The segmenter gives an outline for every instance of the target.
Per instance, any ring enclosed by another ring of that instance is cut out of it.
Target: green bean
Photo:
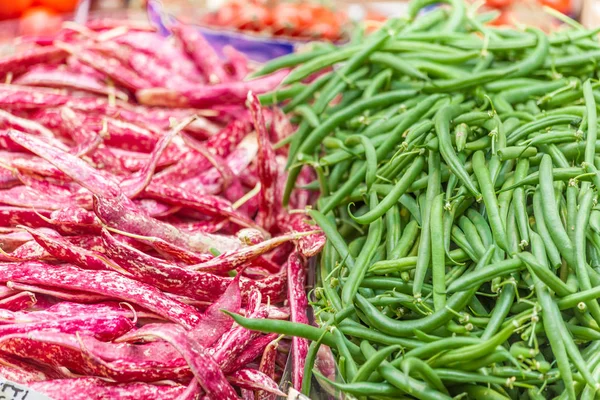
[[[442,217],[443,211],[443,200],[444,194],[440,194],[434,198],[431,211],[430,220],[431,248],[432,278],[434,291],[433,295],[435,310],[440,310],[445,306],[446,300],[446,286],[445,277],[446,271],[445,252],[443,236],[443,221]]]
[[[588,79],[583,86],[583,92],[586,104],[586,111],[588,123],[588,129],[586,139],[585,153],[584,160],[587,165],[594,165],[595,145],[597,138],[598,121],[596,104],[591,83]]]
[[[356,260],[354,267],[351,268],[350,274],[342,290],[342,301],[343,305],[347,305],[351,303],[358,290],[359,286],[367,271],[370,262],[374,255],[378,244],[380,243],[383,229],[383,223],[380,217],[370,225],[367,239],[364,246]],[[378,208],[377,196],[376,192],[372,192],[370,199],[370,204],[371,210]]]
[[[369,224],[384,215],[391,207],[395,205],[408,188],[410,184],[422,170],[424,166],[424,157],[417,157],[410,167],[402,177],[396,184],[393,189],[378,205],[362,216],[354,216],[353,219],[360,224]]]
[[[422,213],[422,226],[418,249],[420,256],[415,267],[415,274],[413,280],[413,294],[416,298],[420,298],[421,294],[421,290],[431,258],[431,254],[430,247],[431,243],[430,230],[431,209],[428,207],[420,208],[424,210]],[[431,204],[439,193],[441,181],[440,170],[440,157],[436,152],[430,151],[428,162],[430,177],[430,183],[427,188],[425,200]]]
[[[361,143],[365,151],[365,156],[367,168],[366,173],[366,178],[367,190],[369,190],[375,181],[377,172],[377,159],[376,150],[372,143],[370,139],[364,136],[358,135],[354,135],[347,138],[345,142],[348,145],[353,145],[359,143]]]
[[[478,257],[481,257],[485,252],[486,248],[483,242],[475,225],[471,221],[471,220],[464,216],[459,217],[459,227],[463,232],[471,247]],[[492,244],[488,244],[488,246]]]
[[[443,393],[448,394],[447,390],[443,384],[441,379],[437,375],[435,371],[428,364],[421,360],[417,358],[407,358],[405,357],[400,365],[401,370],[407,375],[411,376],[411,372],[415,374],[420,376],[429,386],[434,388]]]
[[[284,56],[275,59],[262,66],[259,70],[252,73],[249,77],[257,77],[269,74],[283,68],[287,68],[298,65],[322,55],[330,54],[333,46],[325,46],[321,44],[317,48],[307,51],[298,53],[294,53]]]
[[[568,398],[573,400],[576,398],[573,386],[573,377],[567,357],[567,351],[561,334],[559,324],[562,322],[557,317],[559,312],[554,312],[556,305],[552,300],[547,290],[542,281],[534,277],[535,289],[542,307],[542,315],[544,323],[544,328],[556,359],[561,376],[564,381],[566,390],[568,394]],[[532,250],[538,259],[543,259],[544,249],[544,243],[539,235],[531,232],[532,246]]]
[[[481,337],[482,340],[488,340],[495,334],[496,334],[502,323],[506,318],[514,301],[516,291],[514,285],[505,285],[502,289],[489,321]]]
[[[590,290],[592,286],[587,268],[586,252],[585,245],[585,233],[587,230],[594,196],[592,190],[588,189],[581,195],[580,204],[576,222],[575,237],[575,246],[574,250],[575,254],[575,268],[580,288],[584,290]],[[600,323],[600,305],[595,301],[591,301],[586,303],[590,311],[596,322]]]
[[[403,231],[399,242],[394,248],[388,258],[389,260],[393,260],[405,257],[413,246],[418,237],[419,232],[419,228],[417,220],[411,220],[405,227]]]
[[[516,187],[513,193],[513,205],[520,237],[521,239],[520,248],[526,248],[529,244],[529,219],[527,215],[526,205],[527,203],[525,190],[521,187]],[[517,182],[524,180],[529,169],[529,162],[527,158],[523,158],[518,161],[514,178]]]
[[[286,88],[281,89],[271,92],[262,94],[258,96],[260,101],[261,105],[266,106],[276,104],[285,100],[295,97],[305,89],[305,85],[298,83]]]
[[[507,141],[508,145],[513,145],[521,139],[534,132],[540,131],[549,127],[562,125],[566,124],[573,125],[579,124],[581,121],[580,117],[569,115],[558,115],[554,116],[549,116],[536,120],[535,120],[523,125],[508,136]]]
[[[473,163],[474,171],[478,181],[490,221],[490,224],[495,241],[501,249],[508,251],[507,245],[505,228],[499,213],[497,200],[488,170],[485,164],[485,160],[483,152],[479,151],[473,155]]]
[[[519,271],[524,268],[523,262],[517,258],[508,259],[488,265],[476,271],[463,275],[448,286],[447,291],[449,293],[464,291],[473,288],[477,288],[482,284],[496,277],[502,276]]]
[[[573,246],[565,230],[559,215],[556,201],[554,195],[552,163],[550,156],[544,154],[540,167],[540,190],[544,200],[542,204],[543,215],[546,226],[554,243],[559,250],[561,254],[567,261],[571,265],[575,265],[574,261]]]
[[[463,386],[455,387],[456,393],[464,393],[468,395],[468,398],[476,400],[505,400],[509,398],[501,394],[495,390],[488,387],[479,386],[475,385],[465,385]]]
[[[481,196],[468,174],[465,170],[453,149],[450,136],[450,123],[452,119],[460,110],[454,106],[449,106],[441,109],[437,114],[435,118],[435,129],[439,140],[440,152],[446,163],[454,174],[456,174],[458,177],[471,193],[477,198]]]
[[[451,400],[449,396],[442,393],[431,388],[426,384],[421,381],[412,378],[400,372],[389,363],[385,361],[381,363],[378,369],[379,373],[389,382],[406,393],[423,400]],[[365,343],[365,348],[369,350],[367,353],[369,358],[373,356],[377,352],[367,343]]]
[[[406,129],[415,123],[440,97],[434,95],[423,101],[413,109],[406,113],[406,117],[390,134],[386,140],[377,150],[377,159],[383,159],[395,145],[401,141],[402,135]],[[321,208],[322,212],[329,212],[346,196],[359,184],[364,177],[366,172],[366,166],[351,176],[341,188],[333,195],[329,199]]]
[[[304,102],[313,97],[316,92],[320,89],[331,79],[330,75],[325,74],[319,77],[309,84],[305,86],[303,90],[291,99],[290,102],[283,107],[283,112],[288,112],[292,110],[299,105],[303,104]],[[351,75],[347,78],[351,81],[358,79],[366,74],[369,70],[363,68],[356,71],[354,76]]]
[[[393,353],[398,351],[402,348],[397,345],[389,346],[378,351],[371,356],[367,356],[368,352],[368,349],[363,350],[363,343],[368,343],[364,341],[361,344],[361,350],[365,356],[367,362],[361,366],[357,373],[353,378],[352,383],[357,382],[366,381],[369,377],[377,368],[380,364],[384,361]]]
[[[344,239],[340,235],[336,228],[326,216],[318,211],[314,210],[310,210],[308,213],[312,219],[316,222],[326,235],[329,242],[331,242],[333,246],[344,261],[352,270],[355,266],[355,262],[349,251]]]
[[[326,331],[324,331],[320,338],[316,341],[312,342],[309,347],[306,357],[303,375],[302,386],[301,390],[302,394],[306,395],[310,395],[312,376],[313,369],[317,353],[318,353],[320,346]]]
[[[346,393],[358,396],[393,396],[394,398],[398,398],[405,392],[392,385],[384,383],[371,383],[367,382],[347,383],[343,383],[332,381],[327,378],[316,371],[312,372],[320,379],[333,387]]]
[[[534,275],[559,296],[563,297],[573,293],[571,289],[551,271],[538,262],[534,256],[530,253],[525,252],[517,254],[517,255],[531,270]]]
[[[372,54],[369,58],[373,63],[380,64],[395,71],[404,75],[423,80],[427,80],[429,78],[416,68],[409,63],[405,61],[400,57],[395,56],[391,54],[385,53],[379,53],[377,52]]]

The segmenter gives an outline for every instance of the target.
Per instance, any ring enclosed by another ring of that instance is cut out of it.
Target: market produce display
[[[206,14],[202,19],[203,24],[214,27],[239,30],[245,32],[255,32],[277,36],[319,40],[340,40],[345,36],[344,27],[350,21],[343,10],[333,8],[319,2],[307,1],[298,1],[228,0],[218,10]]]
[[[236,325],[222,310],[255,318],[270,318],[306,322],[307,298],[303,287],[307,259],[320,251],[326,240],[318,227],[309,224],[304,213],[289,213],[280,206],[286,153],[272,147],[294,129],[279,109],[263,109],[255,95],[273,89],[288,73],[282,70],[258,79],[244,80],[249,68],[243,55],[230,48],[227,60],[220,60],[193,27],[175,25],[173,37],[165,39],[143,25],[132,21],[95,20],[84,26],[69,24],[54,39],[40,38],[37,45],[0,60],[0,166],[0,376],[57,399],[196,399],[275,398],[289,354],[295,359],[304,352],[303,341],[255,332]],[[290,203],[292,208],[304,210],[311,200],[310,191],[296,190]],[[314,178],[308,168],[300,176],[307,184]]]
[[[240,325],[259,331],[298,336],[311,342],[296,368],[305,370],[301,389],[307,395],[316,380],[326,390],[360,398],[479,399],[593,399],[600,386],[600,212],[596,201],[600,187],[598,125],[600,90],[597,77],[600,48],[596,33],[563,18],[573,26],[547,35],[534,27],[521,30],[487,26],[462,0],[449,0],[450,6],[417,16],[430,1],[412,1],[407,18],[389,21],[379,31],[336,49],[319,49],[274,60],[255,75],[294,67],[278,89],[262,96],[263,104],[280,103],[298,126],[295,133],[275,147],[289,147],[289,176],[283,202],[291,205],[294,189],[303,188],[321,192],[315,208],[309,212],[328,238],[315,273],[321,280],[311,295],[317,327],[280,320],[248,318],[230,313]],[[300,180],[303,165],[313,168],[318,178],[308,184]],[[335,357],[336,369],[329,362],[329,357]]]

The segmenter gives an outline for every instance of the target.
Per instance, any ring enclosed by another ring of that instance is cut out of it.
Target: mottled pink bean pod
[[[150,182],[151,180],[160,158],[173,138],[177,135],[196,118],[194,117],[190,117],[181,122],[167,133],[161,138],[152,152],[149,162],[138,172],[127,178],[120,183],[120,188],[128,197],[133,198],[142,192]]]
[[[254,93],[249,93],[247,102],[258,138],[257,170],[261,186],[258,200],[259,206],[258,214],[256,220],[270,232],[276,228],[276,220],[281,208],[279,188],[277,184],[278,176],[278,170],[274,151],[270,142],[260,102]]]
[[[23,334],[38,331],[58,333],[77,333],[93,336],[100,340],[111,340],[123,334],[133,328],[134,325],[129,318],[122,315],[104,315],[102,316],[88,315],[83,318],[79,317],[64,318],[55,320],[39,321],[32,323],[9,324],[0,326],[0,336],[5,336],[15,334]]]
[[[248,92],[260,94],[268,92],[276,88],[283,79],[288,74],[288,70],[280,70],[268,76],[248,81],[244,81],[221,83],[210,86],[204,86],[196,85],[192,87],[188,87],[186,91],[177,91],[172,89],[158,88],[143,89],[136,92],[136,98],[141,104],[155,106],[177,107],[210,108],[215,104],[226,104],[239,105],[243,104],[246,99]]]
[[[127,101],[128,95],[121,90],[109,87],[106,83],[89,74],[71,71],[64,66],[54,66],[44,65],[32,68],[15,80],[15,84],[30,86],[52,87],[57,88],[67,88],[107,96],[113,94],[116,98]]]
[[[269,343],[277,338],[278,334],[269,334],[265,335],[262,335],[252,340],[238,356],[230,365],[229,369],[233,371],[243,368],[258,358],[263,352],[265,348]]]
[[[98,378],[89,378],[62,379],[37,382],[33,382],[29,385],[32,389],[47,395],[56,400],[66,399],[73,400],[89,400],[91,395],[97,398],[128,400],[177,400],[186,390],[186,386],[157,385],[144,383],[110,384]]]
[[[0,358],[0,376],[11,381],[22,384],[28,384],[32,382],[43,381],[52,378],[53,374],[48,374],[42,370],[31,365],[7,354],[3,354]]]
[[[293,252],[290,256],[287,263],[288,277],[288,299],[291,315],[291,321],[305,324],[309,324],[306,312],[308,305],[308,301],[305,289],[305,268],[302,260],[297,252]],[[308,352],[308,342],[305,338],[292,337],[292,360],[293,364],[292,373],[292,384],[296,390],[301,390],[303,378],[305,360]]]
[[[54,138],[54,133],[42,125],[34,121],[16,116],[6,111],[0,110],[0,128],[13,128],[25,132],[29,134],[37,135],[48,138]]]
[[[79,59],[83,63],[106,74],[117,83],[126,88],[133,91],[151,87],[151,84],[129,68],[123,65],[116,58],[108,58],[88,49],[78,47],[62,42],[55,45],[60,48]]]
[[[37,47],[17,53],[7,57],[0,58],[0,77],[3,77],[9,73],[16,75],[29,70],[33,66],[37,64],[48,64],[60,62],[67,57],[67,53],[62,49],[52,46],[46,46],[42,47]]]
[[[97,216],[107,225],[122,231],[143,236],[157,237],[171,243],[188,250],[202,252],[208,252],[212,247],[222,252],[228,249],[234,249],[240,246],[238,239],[233,240],[224,236],[218,235],[205,234],[197,232],[193,234],[187,233],[180,230],[171,225],[152,218],[143,213],[124,195],[114,198],[110,198],[94,196],[94,210]]]
[[[286,396],[286,394],[280,391],[276,382],[272,378],[260,371],[255,369],[245,368],[246,369],[241,369],[230,374],[227,378],[231,383],[241,388],[256,391],[258,390],[270,393],[277,396]]]
[[[20,110],[53,107],[57,107],[66,104],[71,98],[63,91],[41,88],[34,88],[25,86],[0,84],[0,107]]]
[[[202,272],[196,272],[147,255],[115,239],[107,232],[103,232],[103,237],[106,249],[112,260],[126,270],[136,279],[154,285],[164,291],[204,301],[213,301],[227,290],[234,278],[224,277]],[[254,289],[258,289],[265,298],[269,297],[272,303],[281,300],[285,290],[287,277],[285,270],[281,273],[272,275],[262,280],[253,280],[241,277],[240,283],[242,298],[246,299]]]
[[[109,297],[100,295],[76,291],[65,290],[61,290],[35,285],[12,282],[7,282],[7,286],[15,290],[22,290],[45,295],[68,301],[72,301],[82,303],[93,303],[106,300]]]
[[[211,347],[210,351],[216,361],[227,374],[234,371],[231,367],[237,358],[250,343],[254,339],[261,335],[260,333],[246,329],[240,326],[236,326],[225,334]],[[262,299],[260,292],[256,290],[250,293],[248,300],[248,308],[247,317],[254,318],[265,318],[268,314],[259,307]]]
[[[230,45],[226,45],[223,49],[223,53],[228,59],[228,63],[232,70],[232,80],[243,80],[248,74],[250,70],[247,56]]]
[[[181,354],[188,364],[194,375],[204,390],[207,395],[224,400],[238,398],[234,389],[227,381],[219,366],[206,350],[191,339],[188,336],[184,330],[177,326],[165,324],[149,324],[137,331],[139,338],[155,337],[167,341]]]
[[[11,130],[9,133],[10,138],[20,145],[51,163],[81,185],[93,193],[105,196],[114,196],[119,193],[119,189],[115,182],[111,181],[99,173],[82,160],[59,149],[51,147],[36,138],[29,136],[17,131]]]
[[[115,264],[104,256],[102,254],[76,246],[61,236],[57,233],[49,234],[43,231],[25,227],[24,228],[27,232],[31,234],[35,241],[45,249],[52,256],[59,260],[77,265],[84,269],[97,270],[116,270],[123,273],[125,272]]]
[[[259,367],[259,371],[268,377],[273,379],[275,375],[276,360],[279,344],[279,338],[270,342],[264,349],[261,359]],[[257,400],[275,400],[276,397],[272,394],[266,391],[259,391],[257,394]]]
[[[298,251],[303,257],[307,259],[319,253],[325,244],[326,238],[323,232],[319,232],[299,238],[297,242]],[[307,215],[301,214],[292,214],[288,216],[288,225],[290,230],[297,232],[304,232],[313,231],[317,225],[309,223],[310,219]]]
[[[68,265],[54,266],[37,262],[15,263],[0,264],[0,281],[5,282],[10,281],[83,291],[100,294],[109,297],[125,300],[141,306],[189,329],[200,321],[201,316],[194,308],[180,303],[168,297],[152,286],[133,280],[113,271],[100,271],[84,270]]]
[[[18,311],[26,309],[34,306],[38,302],[34,293],[24,291],[9,297],[4,298],[0,300],[0,308],[11,311]]]
[[[228,218],[232,222],[244,227],[252,227],[258,229],[262,229],[255,222],[235,211],[230,202],[220,197],[194,192],[188,189],[187,190],[162,184],[153,184],[146,188],[145,194],[153,198],[175,205],[190,208],[201,212],[208,216]]]
[[[276,237],[259,243],[255,245],[244,247],[234,251],[224,253],[204,263],[195,265],[189,268],[200,271],[218,273],[225,273],[257,258],[262,255],[267,253],[279,246],[290,241],[295,240],[307,235],[307,231],[302,233],[295,233]]]
[[[203,320],[190,331],[189,336],[205,347],[210,346],[231,328],[233,321],[225,314],[220,310],[226,310],[232,312],[239,313],[242,301],[238,278],[233,280],[225,292],[211,305],[207,309],[204,314]]]
[[[213,48],[198,30],[194,27],[182,24],[175,24],[170,28],[184,49],[195,63],[197,68],[203,73],[207,81],[213,84],[225,82],[229,81],[229,76],[217,54]]]

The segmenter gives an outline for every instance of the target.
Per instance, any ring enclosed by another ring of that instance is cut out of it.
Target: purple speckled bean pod
[[[146,215],[142,212],[128,199],[124,195],[114,198],[109,198],[97,196],[94,197],[94,210],[103,223],[109,226],[125,232],[132,233],[137,235],[157,237],[171,243],[192,251],[207,252],[213,247],[222,252],[230,249],[234,249],[240,246],[239,240],[234,240],[222,235],[217,235],[197,233],[191,234],[182,231],[171,225],[152,218]]]
[[[241,388],[256,391],[262,391],[270,393],[274,395],[286,397],[286,394],[280,391],[276,382],[272,378],[260,371],[255,369],[245,368],[236,371],[228,375],[227,379],[233,384]]]
[[[254,93],[249,93],[247,102],[257,135],[258,139],[258,149],[257,160],[258,176],[261,184],[261,188],[258,199],[259,207],[258,213],[256,220],[270,232],[276,228],[277,224],[277,217],[281,211],[281,204],[278,200],[280,195],[277,183],[278,177],[278,169],[275,157],[275,153],[272,147],[267,130],[265,121],[260,103],[258,99]]]
[[[122,64],[116,58],[109,58],[91,50],[63,42],[56,42],[57,47],[58,47],[71,55],[76,57],[83,63],[106,74],[117,83],[126,88],[133,91],[151,87],[150,83],[128,67]]]
[[[274,379],[275,374],[276,360],[279,344],[279,338],[278,338],[268,343],[263,352],[260,362],[259,367],[259,371],[268,377]],[[257,400],[273,400],[277,397],[273,395],[274,394],[262,390],[257,393]]]
[[[10,139],[48,161],[69,176],[78,183],[93,193],[105,196],[115,196],[120,192],[117,184],[99,173],[82,160],[59,149],[51,147],[36,138],[24,134],[14,130],[8,132]]]
[[[89,400],[91,395],[97,398],[128,400],[177,400],[188,389],[184,386],[178,385],[158,385],[143,383],[111,384],[98,378],[88,377],[90,378],[60,379],[37,382],[33,382],[29,385],[32,389],[47,395],[56,400]]]
[[[37,366],[35,367],[25,362],[7,354],[2,354],[0,357],[0,376],[8,380],[18,383],[27,385],[32,382],[43,381],[53,377],[52,374],[47,373]]]
[[[212,84],[228,82],[230,78],[222,63],[214,49],[196,28],[182,24],[176,24],[171,26],[171,30],[184,49],[195,63],[198,70],[203,73],[207,81]]]
[[[250,91],[257,94],[265,93],[275,89],[288,74],[288,70],[280,70],[268,76],[255,79],[248,81],[242,81],[219,83],[211,86],[197,85],[187,87],[185,91],[181,91],[165,88],[155,88],[143,89],[136,92],[136,99],[142,104],[150,106],[180,107],[203,108],[210,108],[215,104],[243,105],[246,100],[247,95]]]
[[[27,72],[15,80],[15,84],[27,86],[34,86],[58,88],[67,88],[106,96],[113,95],[117,98],[126,101],[129,97],[124,91],[112,88],[106,84],[103,80],[89,74],[79,72],[75,72],[62,65],[58,66],[44,65],[40,65],[28,70]]]
[[[168,297],[152,286],[133,280],[113,271],[102,271],[84,270],[68,265],[55,266],[38,262],[26,262],[22,263],[10,263],[0,264],[0,281],[5,282],[10,281],[68,289],[84,291],[124,300],[141,306],[189,329],[200,321],[201,316],[194,308],[178,302]]]
[[[33,66],[39,64],[48,64],[60,62],[66,58],[68,54],[62,49],[52,46],[45,46],[43,47],[36,47],[13,55],[8,57],[4,57],[0,59],[0,77],[4,77],[9,73],[16,75],[28,71]]]
[[[57,289],[44,287],[39,285],[35,285],[12,282],[7,282],[7,286],[15,290],[19,290],[28,291],[53,297],[63,300],[84,303],[95,303],[101,301],[107,300],[108,296],[87,293],[78,291],[64,290],[59,290]]]
[[[213,301],[224,293],[231,284],[234,279],[202,272],[197,272],[147,255],[117,240],[107,231],[103,231],[103,237],[107,253],[118,265],[129,272],[134,278],[155,286],[165,291],[199,300]],[[265,297],[270,297],[272,302],[280,300],[286,285],[286,276],[283,272],[278,274],[274,274],[262,280],[253,280],[240,277],[240,283],[242,298],[246,299],[253,290],[258,289]]]
[[[147,187],[151,180],[160,158],[173,138],[177,135],[196,118],[194,117],[190,117],[181,122],[162,137],[152,152],[149,162],[141,170],[122,181],[119,185],[124,194],[131,198],[132,198],[138,195]]]
[[[308,305],[308,301],[305,290],[305,268],[304,263],[297,252],[293,252],[289,257],[287,265],[288,275],[288,300],[290,308],[291,317],[291,321],[304,324],[309,324],[306,312]],[[292,337],[292,360],[293,364],[292,373],[292,384],[296,390],[301,390],[303,378],[305,360],[308,352],[308,342],[305,338]]]
[[[255,245],[249,246],[233,251],[224,253],[204,263],[191,266],[190,269],[207,272],[218,273],[225,273],[251,261],[283,244],[310,234],[306,232],[301,233],[295,233],[279,236],[259,243]]]
[[[227,381],[217,362],[209,354],[204,348],[191,339],[183,329],[177,326],[168,324],[148,324],[132,335],[141,338],[155,337],[169,342],[183,357],[187,362],[194,375],[204,390],[206,394],[215,399],[239,399],[233,387]]]
[[[26,309],[34,306],[37,302],[35,294],[30,292],[24,291],[8,297],[4,298],[0,300],[0,308],[5,310],[14,311],[18,311]]]
[[[52,256],[61,261],[77,265],[84,269],[97,270],[116,270],[122,273],[127,274],[109,259],[99,253],[76,246],[72,243],[57,233],[52,234],[31,228],[23,227],[26,231],[32,235],[33,239],[47,251]]]

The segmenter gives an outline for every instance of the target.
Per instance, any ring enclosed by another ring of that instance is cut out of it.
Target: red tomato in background
[[[486,0],[486,5],[493,8],[503,8],[509,6],[513,3],[513,0]]]
[[[19,23],[19,30],[21,35],[40,35],[40,36],[53,34],[60,30],[63,22],[62,17],[54,11],[46,7],[39,6],[37,7],[30,8],[22,14]]]
[[[38,4],[52,9],[58,12],[70,12],[74,10],[79,0],[36,0],[36,4]]]
[[[16,18],[22,14],[27,8],[31,6],[33,0],[0,0],[0,19]]]
[[[542,4],[548,6],[567,15],[571,13],[572,9],[572,5],[570,0],[537,0]]]
[[[293,3],[278,3],[273,9],[273,29],[276,34],[297,35],[303,23],[302,21],[306,18]],[[312,17],[311,16],[309,11],[308,18]]]
[[[270,11],[267,7],[249,2],[240,7],[240,17],[241,25],[237,26],[240,29],[259,31],[263,30],[271,25],[271,16]]]

